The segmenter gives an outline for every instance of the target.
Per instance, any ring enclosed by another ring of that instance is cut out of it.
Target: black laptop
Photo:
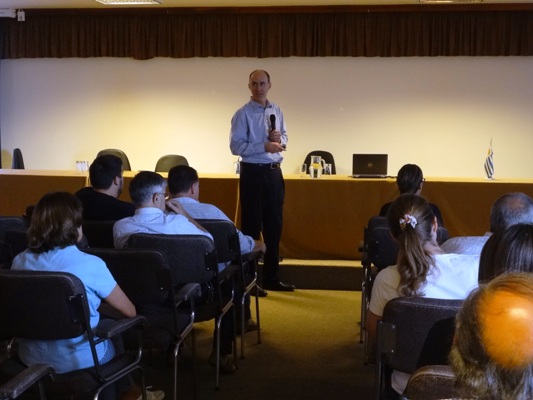
[[[352,173],[352,177],[357,178],[383,178],[387,177],[388,154],[353,154]]]

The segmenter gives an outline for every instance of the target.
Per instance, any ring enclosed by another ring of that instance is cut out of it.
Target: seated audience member
[[[114,243],[116,248],[124,248],[130,236],[135,233],[168,234],[198,234],[212,236],[188,214],[179,203],[166,201],[166,191],[167,183],[161,175],[150,171],[141,171],[130,182],[129,190],[130,196],[136,208],[134,215],[117,221],[113,227]],[[174,213],[165,213],[167,209]]]
[[[490,231],[483,236],[468,236],[451,238],[441,245],[442,250],[447,253],[472,254],[480,254],[485,244],[493,233],[499,230],[518,223],[533,223],[533,199],[523,193],[518,192],[516,193],[510,193],[503,195],[496,200],[491,208],[490,215]]]
[[[189,166],[179,165],[170,169],[168,175],[168,184],[171,200],[169,201],[179,203],[186,211],[190,216],[196,219],[211,219],[228,221],[232,222],[220,209],[211,204],[199,202],[199,198],[200,184],[198,175],[196,170]],[[254,252],[264,252],[266,248],[264,242],[256,240],[249,236],[243,234],[241,231],[237,230],[242,255]],[[249,297],[247,300],[248,305],[245,309],[245,319],[247,331],[256,330],[258,325],[251,319],[251,315],[249,307]],[[265,296],[267,293],[263,291]]]
[[[18,255],[13,261],[12,269],[17,270],[49,271],[68,272],[78,277],[86,287],[91,326],[95,328],[100,322],[100,315],[97,310],[103,300],[127,317],[136,316],[135,307],[117,284],[104,262],[97,257],[81,252],[76,245],[82,239],[82,204],[74,195],[64,192],[45,194],[35,207],[28,232],[28,249]],[[51,365],[57,373],[65,373],[94,366],[91,350],[87,338],[80,337],[73,339],[51,340],[47,341],[19,339],[19,354],[22,361],[28,365],[38,363]],[[104,363],[114,358],[116,351],[113,342],[107,340],[97,346],[98,359]],[[131,386],[125,396],[131,399],[140,398],[140,389],[136,386]],[[150,394],[148,398],[154,400],[163,398],[165,393],[158,391]]]
[[[533,272],[533,224],[514,224],[505,229],[496,231],[489,239],[483,248],[480,259],[479,278],[479,283],[485,283],[502,274],[513,272]]]
[[[406,164],[398,171],[397,180],[397,184],[400,194],[415,194],[420,195],[422,190],[423,184],[425,180],[423,177],[423,173],[420,167],[414,164]],[[429,203],[433,213],[437,219],[439,226],[444,227],[443,219],[439,208],[435,204]],[[389,202],[382,206],[379,215],[382,216],[386,216],[392,202]]]
[[[381,270],[378,274],[373,285],[367,321],[367,328],[370,342],[374,343],[376,339],[377,322],[381,319],[386,304],[391,298],[417,296],[444,299],[464,299],[473,288],[477,287],[477,280],[479,261],[479,256],[452,254],[444,254],[436,242],[438,223],[428,202],[421,196],[414,194],[403,194],[392,203],[387,216],[392,236],[398,241],[399,249],[397,264]],[[410,375],[399,371],[393,371],[391,381],[393,390],[388,394],[388,398],[397,398],[404,390]]]
[[[83,207],[83,219],[94,221],[117,220],[134,215],[135,210],[135,206],[131,203],[119,200],[118,198],[122,192],[123,186],[123,170],[122,161],[119,157],[112,155],[103,155],[96,158],[91,165],[89,169],[89,176],[92,187],[84,187],[74,194],[81,200]]]
[[[167,182],[161,175],[150,171],[141,171],[130,181],[129,190],[130,196],[136,208],[135,215],[116,222],[113,228],[115,248],[124,248],[130,236],[136,233],[161,234],[181,234],[185,235],[200,234],[212,238],[210,234],[187,213],[179,202],[166,201],[166,192]],[[232,348],[234,319],[232,312],[223,317],[221,326],[220,361],[220,370],[224,373],[233,373],[236,369],[231,356]],[[209,359],[210,364],[215,364],[215,352],[213,351]],[[164,210],[171,211],[168,213]]]
[[[488,400],[524,400],[533,398],[533,273],[512,273],[502,275],[473,291],[464,302],[462,309],[457,316],[454,342],[450,355],[450,361],[457,380],[457,384],[469,394],[468,398]]]

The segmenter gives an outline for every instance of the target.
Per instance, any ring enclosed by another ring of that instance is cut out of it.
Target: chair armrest
[[[219,282],[223,282],[235,276],[235,274],[240,273],[241,269],[240,265],[234,264],[230,264],[222,271],[217,274],[217,277]]]
[[[16,398],[30,387],[52,371],[52,366],[41,364],[35,364],[28,367],[4,384],[0,386],[0,398]]]
[[[199,297],[201,294],[201,288],[200,284],[196,283],[188,283],[183,286],[178,290],[176,291],[175,296],[176,302],[176,306],[183,302],[187,301],[192,297]]]
[[[243,263],[249,262],[256,259],[261,253],[261,251],[252,251],[252,252],[244,254],[241,255],[241,260],[242,258]]]
[[[95,335],[100,338],[105,338],[109,339],[121,333],[139,325],[144,327],[146,323],[146,318],[139,315],[134,317],[129,318],[125,318],[115,321],[108,326],[102,327],[98,327],[95,332]]]

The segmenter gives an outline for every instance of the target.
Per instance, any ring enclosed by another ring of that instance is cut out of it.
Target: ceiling
[[[373,5],[418,4],[418,0],[253,0],[253,6],[310,6],[333,5]],[[111,6],[106,6],[99,3],[94,0],[0,0],[0,8],[30,9],[33,8],[111,8]],[[134,7],[164,8],[169,7],[250,7],[250,0],[162,0],[162,4],[153,6],[124,6],[129,8]],[[519,3],[533,3],[533,0],[483,0],[483,3],[492,4]],[[462,0],[455,0],[460,3],[465,2]]]

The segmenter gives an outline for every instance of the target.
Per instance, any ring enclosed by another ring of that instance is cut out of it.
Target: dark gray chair
[[[367,225],[364,229],[363,248],[362,261],[361,259],[363,277],[362,278],[361,305],[361,318],[360,341],[365,344],[364,353],[364,362],[368,363],[369,349],[366,339],[366,317],[373,284],[375,277],[380,270],[390,265],[396,264],[398,245],[390,233],[387,217],[375,216],[370,218]]]
[[[208,219],[196,219],[213,237],[217,253],[217,259],[219,263],[225,263],[237,265],[239,268],[239,277],[237,285],[240,285],[240,299],[239,297],[241,332],[241,358],[244,358],[245,346],[244,347],[245,317],[244,319],[246,298],[254,288],[257,288],[257,257],[260,253],[255,253],[244,256],[241,254],[239,238],[235,225],[231,221]],[[259,302],[258,291],[255,289],[255,302],[257,329],[257,344],[261,343]]]
[[[178,361],[178,354],[180,346],[187,335],[191,333],[192,342],[193,362],[195,358],[195,343],[193,327],[195,311],[194,298],[200,296],[200,285],[194,282],[181,287],[175,294],[170,271],[165,255],[158,251],[139,249],[118,249],[92,248],[83,250],[100,258],[104,261],[118,284],[135,306],[139,315],[143,315],[147,320],[146,328],[143,334],[143,342],[145,346],[150,343],[152,336],[156,342],[162,336],[150,326],[151,317],[157,317],[162,315],[171,316],[173,332],[169,342],[173,343],[174,367],[174,384],[173,399],[177,399]],[[194,391],[196,398],[196,369],[193,363]],[[168,345],[166,336],[163,345]]]
[[[129,160],[127,156],[122,150],[116,149],[105,149],[98,152],[97,157],[103,155],[108,155],[108,154],[117,156],[117,157],[121,158],[123,165],[123,170],[131,171],[131,168]]]
[[[85,288],[84,284],[73,274],[60,272],[52,272],[1,270],[0,275],[0,340],[19,338],[35,340],[58,340],[86,336],[90,345],[94,363],[94,367],[61,374],[54,373],[53,379],[43,379],[43,386],[47,398],[58,398],[66,394],[84,396],[90,393],[96,400],[104,389],[112,389],[112,385],[120,379],[136,371],[140,373],[143,393],[145,389],[144,375],[140,363],[142,352],[142,345],[140,330],[144,325],[145,321],[144,317],[125,318],[111,323],[104,330],[99,327],[95,330],[91,327]],[[119,355],[106,364],[100,364],[96,351],[96,345],[105,340],[113,338],[129,330],[137,331],[137,350]],[[17,362],[12,358],[6,361]]]
[[[235,310],[233,306],[233,279],[236,269],[230,266],[221,273],[218,272],[218,263],[215,245],[212,239],[203,235],[176,235],[154,234],[132,234],[128,240],[127,247],[129,248],[157,250],[165,254],[170,268],[173,286],[177,288],[190,283],[199,283],[202,287],[202,299],[195,304],[195,321],[199,322],[215,319],[216,378],[215,385],[217,390],[219,388],[220,368],[220,336],[222,320],[228,313],[232,312],[231,316],[234,324],[235,318]],[[233,345],[234,363],[236,363],[236,335],[233,334]]]
[[[0,383],[0,400],[9,400],[16,399],[35,385],[38,385],[39,398],[43,400],[45,399],[44,392],[42,387],[41,380],[52,372],[52,368],[48,365],[40,364],[34,364],[22,369],[23,370],[7,381]]]
[[[15,148],[13,152],[12,167],[12,169],[25,169],[25,167],[22,153],[20,149],[21,148]]]
[[[411,375],[406,388],[400,400],[416,400],[420,399],[427,400],[455,399],[468,398],[474,398],[467,394],[462,390],[456,386],[456,378],[450,366],[446,365],[430,365],[419,368]]]
[[[310,163],[311,159],[311,155],[315,155],[319,156],[327,163],[331,164],[332,168],[332,174],[336,174],[336,167],[334,157],[331,152],[320,150],[317,150],[310,152],[306,157],[304,161],[307,167],[307,170],[309,170]]]
[[[412,374],[419,368],[428,365],[447,365],[449,352],[452,344],[455,326],[455,316],[463,304],[463,300],[448,300],[417,297],[399,297],[388,302],[385,307],[382,318],[378,323],[376,349],[375,400],[381,399],[385,385],[385,376],[392,370],[396,370],[406,373]]]
[[[86,237],[89,247],[96,248],[114,248],[113,226],[116,221],[86,221],[86,220],[82,222],[82,229],[85,237]]]
[[[155,172],[167,172],[173,167],[179,165],[183,165],[188,166],[189,164],[187,160],[184,156],[179,155],[175,155],[165,155],[159,158],[156,164],[155,168]]]
[[[28,227],[28,223],[23,217],[15,216],[0,216],[0,241],[3,241],[5,238],[5,233],[9,230],[26,230]]]

